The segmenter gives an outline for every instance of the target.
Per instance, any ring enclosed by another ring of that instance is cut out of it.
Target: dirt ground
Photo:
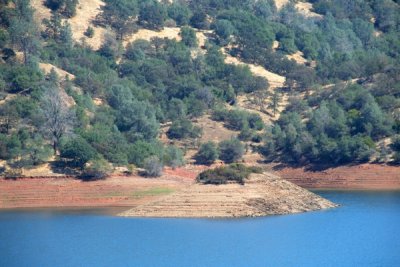
[[[273,166],[269,166],[275,173],[285,179],[305,188],[314,189],[318,188],[322,189],[367,190],[400,190],[400,166],[395,166],[372,164],[360,164],[362,165],[348,166],[344,166],[317,170],[307,169],[303,167],[299,168]]]
[[[0,209],[11,208],[74,207],[133,207],[148,202],[186,187],[192,184],[201,168],[181,169],[172,170],[167,168],[163,176],[155,179],[151,178],[144,178],[136,175],[130,176],[114,176],[104,180],[85,182],[71,177],[23,178],[12,180],[0,179]]]
[[[281,214],[297,213],[335,207],[335,204],[289,182],[269,173],[263,174],[253,174],[247,182],[243,185],[234,184],[218,185],[208,185],[194,184],[181,190],[152,202],[138,206],[121,214],[121,216],[146,217],[210,217],[214,218],[221,217],[251,217]]]

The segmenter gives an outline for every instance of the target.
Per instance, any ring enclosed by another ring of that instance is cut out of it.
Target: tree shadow
[[[58,161],[54,161],[50,163],[50,167],[52,171],[53,172],[57,174],[62,174],[67,176],[71,176],[78,177],[81,173],[72,163],[67,161],[60,160]]]

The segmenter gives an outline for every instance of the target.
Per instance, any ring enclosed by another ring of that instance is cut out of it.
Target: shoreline
[[[145,206],[167,198],[175,193],[191,190],[195,184],[195,177],[200,170],[192,168],[182,168],[175,170],[168,170],[161,178],[151,179],[133,175],[129,176],[119,175],[112,176],[104,180],[85,182],[72,177],[29,177],[13,180],[0,178],[0,212],[16,210],[27,211],[43,210],[60,211],[83,211],[107,210],[106,214],[114,216],[134,208]],[[270,164],[266,166],[271,176],[278,176],[291,183],[316,193],[325,191],[360,192],[400,192],[400,167],[374,164],[364,164],[352,166],[343,166],[315,171],[308,170],[304,167],[298,168]],[[242,189],[238,188],[223,197],[222,202],[226,199],[234,200],[230,195],[234,195]],[[208,194],[196,199],[200,201],[207,200]],[[255,191],[247,197],[261,195]],[[190,198],[184,199],[189,200],[197,195],[191,192]],[[236,215],[226,214],[226,218],[232,218]],[[185,216],[169,216],[172,217],[190,217],[187,213]],[[215,217],[204,215],[192,217]],[[223,217],[221,213],[218,217]]]
[[[195,183],[194,179],[182,178],[169,174],[160,178],[152,179],[135,176],[116,176],[103,180],[87,182],[71,178],[29,178],[13,180],[0,179],[0,211],[18,211],[84,212],[88,213],[99,211],[103,214],[139,217],[224,218],[255,217],[276,214],[284,214],[295,213],[334,207],[333,203],[270,173],[266,173],[249,179],[244,186],[236,184],[216,185],[203,185]]]

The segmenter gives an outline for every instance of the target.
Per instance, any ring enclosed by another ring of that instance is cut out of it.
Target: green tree
[[[103,179],[110,175],[112,172],[112,165],[105,160],[106,159],[99,158],[97,159],[93,159],[87,162],[84,167],[82,173],[80,177],[86,180],[96,180]]]
[[[169,146],[164,150],[163,155],[163,162],[165,165],[170,166],[173,168],[179,167],[183,165],[184,165],[184,160],[183,155],[184,157],[183,151],[179,148],[175,146]]]
[[[193,125],[190,120],[185,119],[180,120],[174,121],[168,130],[167,133],[168,138],[173,139],[198,138],[201,134],[201,129]]]
[[[32,55],[34,55],[38,52],[39,48],[38,33],[38,28],[36,24],[33,19],[33,10],[28,0],[14,0],[16,7],[16,11],[17,15],[11,20],[11,24],[9,30],[11,40],[14,45],[18,49],[22,50],[25,65],[28,63]]]
[[[194,157],[196,161],[196,163],[201,164],[210,165],[215,162],[215,160],[219,158],[219,153],[217,147],[215,143],[210,141],[201,145],[198,151]]]
[[[141,24],[146,26],[152,29],[159,29],[163,28],[167,15],[167,11],[165,5],[157,1],[146,1],[146,3],[145,3],[141,6],[138,19]]]
[[[230,44],[229,43],[231,40],[232,35],[235,33],[235,29],[231,22],[228,20],[222,19],[218,19],[212,26],[219,38],[219,43],[222,45]]]
[[[118,39],[122,40],[124,36],[134,30],[135,20],[138,14],[139,10],[138,6],[137,1],[133,0],[106,0],[105,2],[106,4],[102,7],[102,11],[101,17],[106,25],[110,25],[112,29],[114,29],[117,34]]]
[[[268,107],[272,109],[273,115],[275,116],[277,111],[278,111],[279,106],[281,99],[281,94],[276,90],[275,90],[271,97],[270,103],[269,103]]]
[[[193,29],[187,26],[185,26],[181,28],[180,35],[184,44],[189,47],[195,47],[197,46],[197,42],[196,33]]]
[[[84,139],[80,137],[74,137],[76,138],[68,139],[61,147],[60,152],[60,156],[63,158],[70,159],[74,165],[78,167],[83,168],[86,163],[98,157],[96,150]]]
[[[219,158],[224,161],[224,162],[229,163],[235,162],[242,158],[242,157],[244,153],[244,147],[242,143],[237,139],[233,138],[234,139],[222,141],[219,145],[219,152],[220,150]]]
[[[183,26],[188,24],[191,16],[191,11],[187,5],[183,2],[182,3],[174,1],[171,5],[168,5],[167,13],[168,11],[168,16],[174,20],[178,26]]]
[[[161,157],[163,149],[162,145],[157,142],[148,142],[140,140],[132,144],[128,149],[128,160],[130,164],[134,164],[139,167],[143,167],[144,165],[145,159],[146,159],[152,156],[156,156]]]

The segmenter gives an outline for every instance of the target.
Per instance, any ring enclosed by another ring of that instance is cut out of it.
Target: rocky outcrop
[[[145,217],[187,217],[198,218],[203,217],[207,218],[228,217],[251,217],[282,214],[296,213],[317,210],[335,207],[335,204],[317,195],[278,177],[269,173],[262,174],[252,174],[244,185],[235,184],[217,185],[210,185],[194,184],[182,190],[157,200],[134,208],[120,214],[120,216]]]

